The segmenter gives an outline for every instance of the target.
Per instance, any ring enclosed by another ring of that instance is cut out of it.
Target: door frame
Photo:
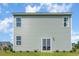
[[[45,37],[41,38],[41,51],[52,51],[52,38],[50,37]],[[42,46],[43,40],[44,39],[50,39],[50,50],[43,50],[43,44]]]

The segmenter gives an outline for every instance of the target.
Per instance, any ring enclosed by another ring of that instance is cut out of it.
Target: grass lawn
[[[79,50],[76,52],[17,52],[13,53],[9,51],[5,52],[4,51],[0,51],[0,56],[79,56]]]

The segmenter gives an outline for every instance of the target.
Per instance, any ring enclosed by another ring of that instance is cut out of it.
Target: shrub
[[[22,51],[18,51],[21,53],[22,53]]]
[[[31,51],[26,51],[28,53]]]
[[[59,50],[56,50],[56,52],[59,52]]]
[[[73,52],[71,49],[70,52]]]
[[[66,52],[64,49],[63,52]]]
[[[12,53],[15,53],[15,51],[12,51]]]
[[[36,50],[34,50],[34,52],[39,52]]]

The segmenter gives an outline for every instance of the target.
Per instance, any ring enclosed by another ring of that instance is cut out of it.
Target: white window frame
[[[18,16],[19,17],[15,17],[15,22],[16,20],[16,18],[21,18],[21,26],[19,27],[22,27],[22,17]],[[16,23],[16,27],[20,28],[17,26],[17,21]]]
[[[22,45],[22,42],[21,41],[22,41],[22,38],[20,35],[21,39],[20,37],[21,40],[19,40],[17,40],[17,35],[16,37],[16,45],[18,46]],[[20,45],[17,45],[17,41],[20,41],[21,42],[21,43]]]
[[[69,18],[70,17],[66,16],[63,18],[68,18],[66,22],[66,26],[63,27],[69,27],[70,26],[69,23]]]

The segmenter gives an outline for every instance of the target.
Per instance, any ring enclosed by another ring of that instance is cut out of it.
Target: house
[[[14,35],[13,50],[16,51],[32,51],[36,50],[41,51],[57,51],[55,50],[64,51],[70,51],[72,49],[71,38],[71,13],[13,13],[14,19]]]
[[[2,51],[4,47],[10,48],[8,47],[12,48],[13,46],[14,45],[10,42],[6,41],[2,41],[1,43],[0,41],[0,48]]]

